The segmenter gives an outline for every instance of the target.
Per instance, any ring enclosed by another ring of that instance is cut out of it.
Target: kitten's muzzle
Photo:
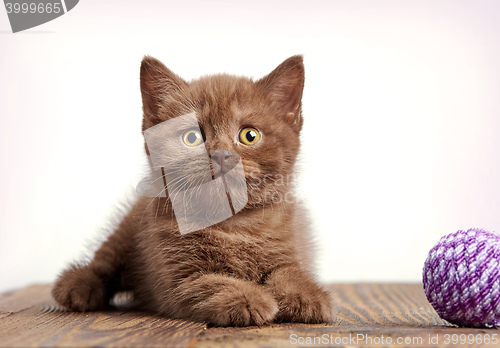
[[[210,156],[212,160],[213,161],[219,164],[221,167],[233,157],[232,153],[230,151],[226,150],[212,150],[214,151],[210,151]]]
[[[236,152],[227,150],[210,150],[210,157],[215,176],[219,176],[219,175],[227,173],[236,166],[240,158],[240,157]]]

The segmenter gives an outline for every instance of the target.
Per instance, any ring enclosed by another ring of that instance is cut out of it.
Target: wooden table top
[[[336,302],[336,317],[331,325],[314,325],[283,323],[260,327],[224,328],[208,327],[202,323],[166,318],[156,314],[127,310],[116,310],[80,313],[65,311],[55,303],[50,294],[51,285],[36,285],[0,294],[0,347],[32,347],[36,346],[87,347],[91,346],[124,347],[144,346],[149,347],[211,347],[215,346],[234,347],[291,347],[295,346],[322,347],[364,346],[373,347],[408,347],[483,346],[500,347],[500,329],[478,329],[453,327],[438,316],[427,301],[420,284],[332,284],[328,286],[334,294]]]

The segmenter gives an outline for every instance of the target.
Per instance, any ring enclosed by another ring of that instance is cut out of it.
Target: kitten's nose
[[[231,159],[232,155],[230,151],[226,150],[214,150],[209,152],[211,153],[210,155],[211,159],[216,162],[221,166],[230,159]]]

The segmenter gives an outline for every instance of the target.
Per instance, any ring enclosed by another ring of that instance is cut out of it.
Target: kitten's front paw
[[[332,321],[333,317],[333,302],[330,293],[318,287],[313,287],[306,290],[286,293],[279,297],[279,312],[277,315],[277,321],[309,323],[327,323]]]
[[[262,325],[273,321],[278,310],[278,305],[272,294],[264,290],[252,292],[244,292],[237,289],[232,289],[229,291],[224,291],[216,293],[199,305],[198,314],[202,314],[203,320],[217,326],[239,326]]]
[[[104,306],[106,297],[106,290],[103,281],[87,267],[76,267],[74,266],[67,270],[59,277],[52,290],[52,295],[58,303],[74,311],[84,311],[95,310]]]

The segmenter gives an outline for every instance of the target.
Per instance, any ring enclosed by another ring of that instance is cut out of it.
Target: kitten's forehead
[[[202,109],[197,112],[198,121],[203,128],[205,129],[209,128],[216,134],[227,132],[238,126],[244,118],[243,109],[236,103],[234,102],[222,108],[212,105],[205,105]]]
[[[212,128],[216,134],[231,129],[234,124],[239,124],[244,116],[245,112],[249,112],[253,107],[252,102],[255,101],[255,87],[253,82],[247,78],[224,75],[216,75],[202,78],[193,82],[191,86],[193,95],[199,108],[197,112],[199,121],[202,126]]]

